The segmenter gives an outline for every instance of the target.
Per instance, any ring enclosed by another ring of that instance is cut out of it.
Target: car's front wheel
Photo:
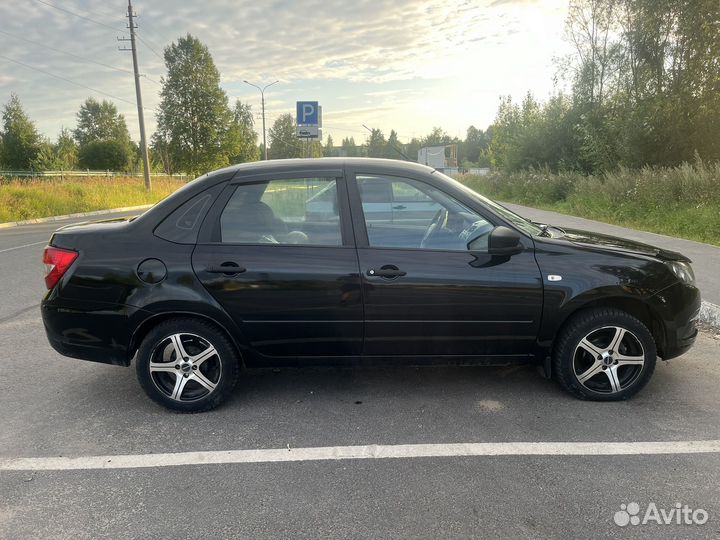
[[[233,346],[225,335],[213,325],[201,320],[190,318],[178,318],[163,322],[148,333],[139,347],[136,362],[136,372],[141,386],[151,399],[172,410],[191,413],[207,411],[217,406],[229,396],[235,386],[239,372],[239,362]]]
[[[575,315],[562,330],[554,347],[553,362],[554,373],[561,385],[578,398],[607,401],[627,399],[635,394],[645,386],[651,377],[656,363],[656,347],[652,334],[641,321],[621,310],[609,308],[597,308],[582,311]]]

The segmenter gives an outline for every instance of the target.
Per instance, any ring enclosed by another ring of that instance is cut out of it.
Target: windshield
[[[530,235],[538,235],[543,232],[543,229],[529,220],[515,213],[501,205],[483,196],[456,180],[436,170],[432,173],[437,175],[459,187],[474,199],[492,210],[497,214],[523,232]]]

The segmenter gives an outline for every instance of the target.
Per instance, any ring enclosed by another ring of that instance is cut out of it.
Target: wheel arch
[[[243,368],[245,364],[245,348],[240,340],[238,340],[236,335],[228,329],[226,325],[209,315],[188,311],[165,311],[167,312],[156,313],[145,319],[136,327],[132,335],[128,349],[128,365],[135,356],[140,345],[147,334],[154,328],[165,321],[177,318],[194,318],[208,322],[214,326],[224,334],[233,346]]]
[[[598,298],[589,298],[575,304],[564,312],[551,337],[547,357],[544,363],[545,375],[550,378],[551,362],[548,361],[554,353],[558,337],[577,314],[583,311],[596,308],[612,308],[621,310],[636,318],[646,326],[654,339],[659,356],[662,358],[665,344],[665,332],[660,315],[654,310],[650,304],[637,297],[617,295]]]

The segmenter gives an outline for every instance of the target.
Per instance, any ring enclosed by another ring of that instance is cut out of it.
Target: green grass
[[[113,208],[136,206],[156,203],[186,183],[170,178],[152,178],[152,193],[145,192],[143,178],[123,177],[110,178],[102,177],[82,177],[80,178],[23,180],[19,179],[0,179],[0,222],[15,221]]]
[[[487,176],[459,176],[459,180],[478,192],[494,199],[543,209],[716,245],[720,245],[720,163],[708,164],[699,161],[672,168],[646,168],[639,170],[620,169],[600,175],[586,176],[574,173],[553,173],[547,170],[535,170],[512,173],[493,173]]]

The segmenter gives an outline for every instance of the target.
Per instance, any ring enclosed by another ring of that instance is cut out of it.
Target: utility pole
[[[130,41],[131,45],[130,49],[124,48],[120,48],[121,51],[132,51],[132,56],[134,73],[136,96],[136,101],[138,114],[140,135],[140,144],[144,169],[144,177],[145,187],[148,192],[151,191],[150,169],[145,129],[144,114],[140,82],[140,72],[139,74],[135,34],[136,24],[134,20],[135,15],[132,7],[131,0],[128,0],[128,7],[127,16],[129,20],[130,39],[124,38],[118,38],[119,41]]]
[[[261,95],[262,118],[263,134],[264,160],[268,160],[268,150],[266,140],[265,108],[264,91],[269,87],[279,82],[278,80],[268,84],[261,88],[261,87],[250,82],[244,79],[243,82],[249,85],[254,87],[260,91]]]

